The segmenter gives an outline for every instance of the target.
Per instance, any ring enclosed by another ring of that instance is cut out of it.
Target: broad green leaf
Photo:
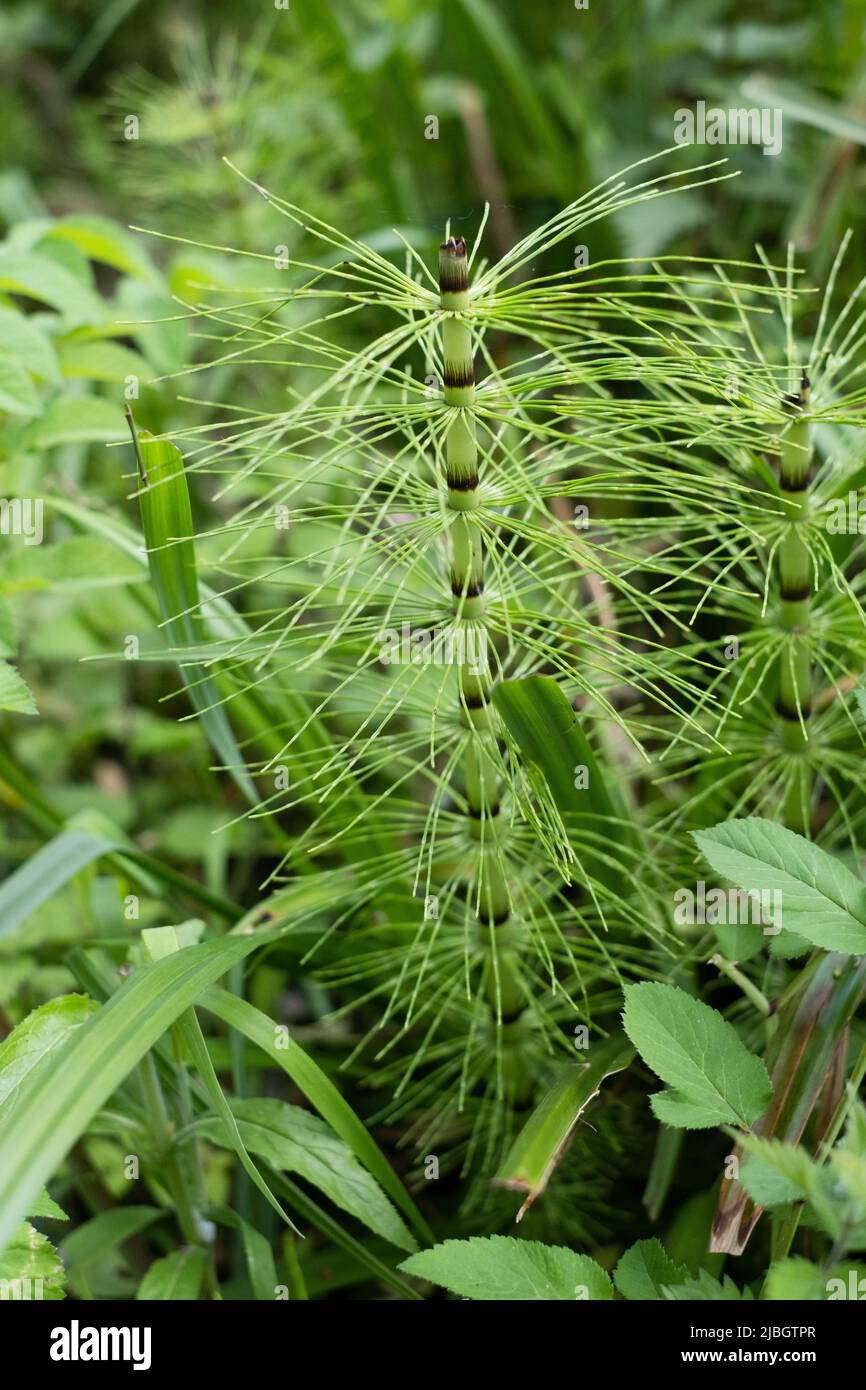
[[[860,1211],[859,1219],[866,1220],[866,1156],[848,1151],[842,1146],[833,1151],[831,1163],[841,1185],[847,1193],[851,1201]]]
[[[672,1089],[651,1098],[655,1114],[665,1123],[684,1127],[703,1128],[727,1122],[748,1128],[766,1108],[772,1095],[769,1076],[762,1060],[750,1054],[732,1026],[713,1009],[675,986],[647,982],[625,988],[626,1005],[623,1016],[625,1029],[646,1064]]]
[[[106,316],[105,308],[96,294],[50,256],[37,251],[21,250],[0,247],[0,289],[23,295],[49,305],[59,311],[68,324],[98,324],[103,322]]]
[[[38,415],[42,409],[42,400],[30,374],[23,365],[4,352],[0,352],[0,412],[28,417]]]
[[[0,1301],[13,1300],[60,1300],[64,1298],[65,1269],[53,1244],[26,1220],[14,1232],[0,1255]]]
[[[4,353],[20,367],[43,381],[60,384],[60,375],[54,346],[43,327],[24,314],[8,306],[0,305],[0,339]]]
[[[5,661],[0,660],[0,709],[22,714],[35,715],[38,711],[32,693],[24,680],[15,669]]]
[[[182,456],[170,441],[151,439],[147,432],[133,433],[142,487],[139,499],[152,582],[170,644],[181,657],[185,649],[194,648],[204,639],[206,630],[201,609],[190,498]],[[181,669],[188,693],[210,741],[234,779],[251,803],[258,804],[258,793],[248,773],[214,679],[200,663],[183,661]]]
[[[92,214],[74,214],[45,222],[43,239],[67,241],[76,246],[89,259],[111,266],[115,269],[146,281],[154,282],[158,278],[150,261],[141,244],[126,229],[107,218]]]
[[[745,962],[757,955],[768,941],[772,945],[778,941],[778,936],[766,937],[760,928],[750,920],[746,922],[716,923],[712,924],[712,929],[722,955],[730,962]],[[805,949],[809,946],[804,943]]]
[[[717,1279],[702,1268],[696,1277],[689,1276],[685,1280],[664,1287],[664,1297],[670,1301],[751,1301],[755,1297],[748,1288],[740,1290],[728,1274],[721,1280]]]
[[[37,1194],[94,1115],[144,1055],[202,992],[257,945],[257,939],[225,938],[195,946],[135,971],[110,1000],[46,1058],[30,1069],[14,1090],[14,1124],[0,1125],[0,1248],[8,1240]]]
[[[518,1221],[546,1187],[552,1173],[566,1150],[570,1137],[590,1102],[597,1097],[604,1080],[628,1066],[634,1056],[634,1049],[618,1031],[605,1041],[594,1041],[584,1064],[570,1067],[549,1089],[515,1140],[495,1181],[508,1189],[525,1192],[527,1196],[517,1215]]]
[[[752,1135],[744,1136],[741,1145],[748,1157],[742,1168],[741,1181],[752,1200],[760,1206],[773,1207],[807,1199],[818,1225],[835,1239],[866,1216],[866,1210],[855,1195],[852,1201],[838,1170],[838,1150],[832,1153],[830,1166],[823,1166],[811,1158],[805,1148],[775,1140],[760,1139]]]
[[[782,916],[781,926],[826,950],[855,954],[866,954],[866,885],[838,860],[807,839],[778,824],[755,817],[721,823],[712,829],[693,833],[697,845],[715,871],[744,889],[780,891]]]
[[[0,580],[0,590],[13,594],[33,590],[82,592],[94,588],[116,588],[120,584],[136,583],[144,578],[140,570],[120,555],[116,549],[101,542],[74,536],[56,543],[22,547],[16,551]]]
[[[97,397],[60,397],[51,403],[39,421],[32,426],[31,445],[37,449],[48,449],[60,445],[74,443],[103,443],[120,441],[126,436],[123,415],[117,405]]]
[[[353,1155],[351,1149],[317,1116],[296,1106],[275,1099],[233,1100],[231,1108],[244,1142],[249,1150],[264,1158],[276,1169],[296,1173],[327,1196],[336,1205],[402,1250],[415,1251],[416,1242],[379,1186]],[[198,1123],[197,1129],[224,1146],[228,1140],[223,1127],[215,1118]]]
[[[188,1246],[154,1262],[144,1276],[136,1294],[136,1299],[140,1301],[196,1301],[199,1295],[206,1266],[206,1252],[200,1247]]]
[[[88,1020],[96,1011],[98,1006],[87,996],[72,994],[54,999],[34,1009],[0,1045],[0,1116],[4,1121],[12,1112],[16,1090],[25,1080],[34,1067],[52,1054],[69,1039],[73,1032]],[[32,1203],[28,1215],[37,1214]]]
[[[811,1301],[824,1300],[826,1296],[827,1275],[821,1268],[803,1257],[791,1257],[776,1262],[769,1269],[761,1298],[770,1301]]]
[[[564,1247],[500,1236],[491,1236],[447,1241],[410,1257],[398,1267],[405,1272],[444,1287],[461,1296],[480,1301],[535,1301],[540,1300],[589,1301],[612,1300],[613,1290],[608,1274],[594,1260]]]
[[[749,1135],[741,1141],[747,1156],[741,1167],[740,1179],[754,1202],[765,1207],[779,1206],[803,1199],[811,1191],[819,1173],[818,1167],[805,1149],[774,1139],[759,1139]]]
[[[133,376],[141,385],[149,382],[153,374],[145,359],[129,348],[109,342],[72,338],[58,344],[59,364],[64,378],[122,383]]]
[[[653,1238],[639,1241],[622,1255],[614,1272],[614,1281],[617,1289],[624,1298],[635,1301],[663,1301],[665,1297],[664,1286],[673,1286],[689,1277],[687,1268],[671,1259],[659,1240]]]
[[[282,1036],[271,1019],[246,1001],[222,989],[210,988],[202,994],[198,1003],[245,1036],[265,1052],[275,1064],[284,1070],[332,1129],[344,1140],[400,1210],[404,1213],[423,1240],[432,1242],[433,1236],[417,1207],[365,1126],[318,1065],[293,1038]]]

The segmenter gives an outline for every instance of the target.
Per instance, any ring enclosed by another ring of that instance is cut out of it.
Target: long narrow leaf
[[[195,946],[135,971],[123,987],[50,1058],[33,1068],[16,1090],[0,1127],[0,1250],[27,1213],[30,1203],[92,1118],[136,1064],[203,991],[259,944],[255,939],[225,938]]]
[[[200,1004],[257,1045],[288,1074],[323,1118],[349,1146],[426,1242],[432,1243],[432,1235],[422,1215],[366,1128],[327,1076],[293,1039],[287,1039],[287,1046],[278,1045],[273,1021],[253,1006],[221,989],[209,988],[201,995]]]

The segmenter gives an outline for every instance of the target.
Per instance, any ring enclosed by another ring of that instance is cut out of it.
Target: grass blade
[[[32,1069],[14,1094],[14,1105],[6,1109],[0,1129],[0,1249],[27,1213],[29,1204],[106,1100],[155,1043],[205,989],[259,944],[251,939],[225,938],[196,946],[135,971],[121,989],[88,1021],[81,1026],[58,1053]]]
[[[207,636],[202,618],[189,491],[181,453],[171,441],[151,439],[146,432],[136,433],[129,413],[142,485],[139,500],[151,576],[162,618],[171,646],[181,650],[199,645]],[[181,670],[191,702],[199,715],[208,739],[248,801],[256,804],[258,796],[237,744],[215,681],[200,663],[183,663]]]
[[[286,1047],[277,1046],[273,1021],[253,1006],[221,989],[209,988],[201,995],[200,1004],[260,1047],[287,1073],[319,1113],[352,1150],[408,1219],[425,1242],[432,1243],[432,1234],[419,1210],[364,1125],[323,1071],[291,1037]]]
[[[518,1222],[544,1189],[562,1157],[586,1108],[598,1094],[604,1079],[626,1068],[635,1056],[635,1050],[621,1032],[613,1034],[605,1042],[594,1044],[592,1060],[577,1068],[571,1067],[550,1088],[516,1138],[495,1182],[503,1187],[528,1194],[516,1216]]]

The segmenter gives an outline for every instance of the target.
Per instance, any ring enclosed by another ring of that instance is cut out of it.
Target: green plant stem
[[[138,1068],[150,1136],[163,1156],[162,1176],[174,1202],[179,1226],[186,1241],[203,1249],[207,1256],[205,1282],[210,1298],[220,1298],[213,1260],[213,1246],[206,1238],[199,1213],[202,1203],[201,1175],[195,1150],[195,1137],[183,1142],[185,1147],[193,1146],[189,1152],[183,1154],[168,1111],[153,1054],[148,1053]],[[182,1086],[189,1112],[184,1118],[187,1123],[191,1117],[188,1084],[181,1064],[184,1079]]]
[[[469,737],[465,761],[465,782],[471,835],[478,843],[477,917],[480,930],[490,932],[491,964],[487,982],[487,994],[497,1022],[503,1027],[504,1060],[507,1083],[515,1100],[524,1100],[530,1092],[530,1078],[521,1056],[520,1019],[523,1009],[511,920],[511,899],[499,845],[501,789],[493,757],[495,737],[491,704],[492,679],[489,658],[480,643],[473,643],[475,654],[483,653],[483,658],[459,663],[460,702]],[[439,264],[440,301],[443,312],[443,398],[452,416],[445,435],[446,501],[451,514],[451,588],[454,614],[469,648],[471,636],[484,640],[484,549],[481,529],[474,514],[478,507],[478,449],[474,414],[475,390],[474,359],[471,329],[463,316],[471,303],[465,241],[451,237],[440,249]]]
[[[719,954],[715,954],[709,962],[738,986],[743,993],[765,1018],[770,1018],[771,1005],[764,995],[757,987],[734,963],[728,961]]]
[[[293,1232],[286,1230],[283,1235],[282,1246],[291,1299],[309,1301],[309,1295],[297,1251],[297,1239]]]
[[[782,438],[779,478],[790,522],[778,550],[778,578],[782,626],[787,638],[780,660],[777,708],[781,723],[781,741],[792,755],[792,772],[783,807],[785,823],[793,830],[807,835],[809,829],[811,793],[805,751],[812,696],[812,672],[807,640],[813,584],[813,567],[809,550],[802,537],[801,526],[808,513],[810,470],[812,451],[809,422],[801,416],[808,400],[809,382],[804,372],[798,396],[786,397],[786,405],[793,417]]]

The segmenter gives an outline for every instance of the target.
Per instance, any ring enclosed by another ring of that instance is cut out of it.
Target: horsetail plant
[[[614,175],[488,267],[476,263],[480,246],[447,232],[435,277],[408,244],[405,269],[253,183],[272,208],[319,243],[324,258],[292,262],[299,283],[291,291],[256,288],[188,307],[218,338],[206,362],[249,372],[284,360],[292,402],[284,411],[218,419],[186,435],[187,472],[226,477],[220,496],[240,490],[244,499],[221,531],[223,596],[274,593],[241,640],[210,639],[207,661],[239,695],[254,691],[279,708],[277,689],[289,682],[309,713],[271,731],[281,746],[265,756],[248,740],[248,763],[262,787],[276,773],[278,791],[261,797],[268,816],[304,818],[293,854],[271,878],[291,884],[300,856],[310,856],[333,887],[333,920],[305,958],[318,959],[324,982],[349,997],[337,1015],[379,1010],[357,1048],[376,1048],[377,1084],[395,1087],[384,1117],[413,1116],[410,1132],[422,1150],[439,1137],[486,1188],[513,1134],[513,1115],[530,1104],[592,1025],[608,1033],[624,978],[646,966],[637,943],[647,927],[643,834],[637,809],[618,793],[616,756],[648,760],[642,737],[656,711],[705,738],[694,713],[688,630],[676,606],[647,591],[662,564],[633,546],[628,509],[650,498],[695,495],[707,512],[718,504],[719,482],[710,476],[711,452],[773,446],[761,393],[765,383],[740,346],[744,400],[733,409],[725,388],[733,342],[769,293],[749,264],[730,268],[723,286],[703,263],[561,265],[562,247],[600,220],[648,199],[723,177],[713,164],[684,178],[671,172],[634,184]],[[346,349],[332,331],[364,315],[397,320],[370,343]],[[653,908],[662,977],[678,953],[663,913]],[[261,553],[277,518],[289,519],[285,556]],[[322,726],[333,743],[310,756],[307,735]],[[551,758],[575,756],[564,786]],[[732,505],[743,489],[723,483]],[[694,460],[707,470],[695,489]],[[665,647],[678,633],[682,652]]]

